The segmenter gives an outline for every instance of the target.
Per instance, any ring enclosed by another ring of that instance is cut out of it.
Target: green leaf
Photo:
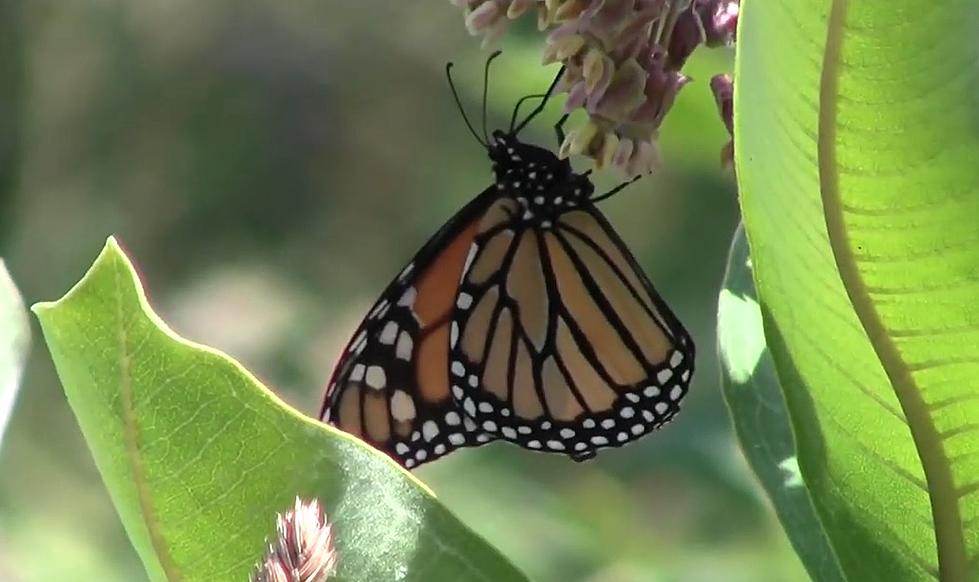
[[[755,292],[747,243],[743,229],[739,227],[733,240],[724,283],[719,297],[718,312],[718,352],[721,364],[723,394],[731,413],[737,437],[748,463],[771,499],[776,512],[790,540],[812,579],[818,582],[845,582],[833,551],[811,503],[808,491],[799,471],[791,425],[773,363],[765,342],[761,313]]]
[[[0,445],[13,410],[30,346],[30,327],[23,301],[2,259],[0,259]]]
[[[939,580],[953,582],[979,579],[979,366],[979,66],[979,4],[972,0],[874,2],[861,0],[744,0],[739,23],[735,105],[736,162],[743,211],[766,334],[793,424],[801,472],[845,574],[852,580]]]
[[[69,400],[129,536],[153,580],[242,581],[263,553],[265,538],[273,533],[275,513],[291,508],[295,496],[319,498],[336,528],[340,567],[336,580],[526,580],[515,568],[444,509],[423,485],[386,457],[349,436],[299,414],[279,400],[236,362],[213,350],[187,342],[171,332],[149,307],[133,267],[112,238],[83,280],[58,302],[34,306]]]

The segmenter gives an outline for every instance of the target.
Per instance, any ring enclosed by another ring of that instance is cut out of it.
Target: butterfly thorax
[[[574,173],[568,160],[558,158],[550,150],[521,142],[514,136],[497,130],[493,135],[493,142],[490,151],[497,190],[500,196],[512,199],[520,206],[521,220],[538,222],[552,220],[562,213],[588,203],[595,189],[587,176]]]

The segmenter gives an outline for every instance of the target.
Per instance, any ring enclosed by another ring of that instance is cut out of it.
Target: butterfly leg
[[[565,113],[558,121],[555,126],[555,130],[557,137],[557,143],[559,149],[564,142],[566,136],[564,130],[564,125],[569,117],[569,114]]]
[[[565,71],[565,67],[563,65],[555,77],[552,83],[544,95],[537,107],[517,126],[511,130],[511,134],[517,134],[535,117],[544,110],[551,96],[553,96],[555,90]]]
[[[622,183],[609,191],[601,195],[594,197],[590,199],[592,203],[598,202],[606,199],[614,195],[635,182],[643,176],[639,175],[627,181]]]

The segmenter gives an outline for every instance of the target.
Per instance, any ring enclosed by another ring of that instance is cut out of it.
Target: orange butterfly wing
[[[693,374],[694,345],[685,329],[663,301],[617,234],[592,201],[593,188],[586,175],[572,173],[568,164],[548,151],[509,138],[506,153],[511,156],[497,183],[503,194],[486,212],[473,241],[473,257],[464,271],[452,324],[450,364],[453,397],[484,432],[530,449],[567,454],[577,460],[591,458],[601,448],[624,445],[665,424],[677,413]]]
[[[477,445],[491,440],[490,435],[477,430],[475,424],[461,412],[451,395],[448,374],[448,352],[451,314],[455,306],[458,286],[474,236],[485,209],[493,200],[495,193],[488,189],[464,208],[433,236],[382,294],[358,328],[342,354],[329,383],[320,415],[322,419],[382,450],[407,468],[432,460],[460,447]]]

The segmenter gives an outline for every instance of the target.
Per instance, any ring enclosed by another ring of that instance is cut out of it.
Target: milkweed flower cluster
[[[333,527],[322,511],[317,500],[307,502],[297,497],[293,509],[277,516],[276,538],[269,546],[263,559],[251,577],[251,582],[326,582],[333,574],[337,564],[338,556],[335,548]]]
[[[484,45],[498,41],[509,22],[530,12],[536,12],[539,29],[549,31],[543,60],[545,64],[560,62],[566,67],[557,89],[568,93],[566,108],[568,113],[582,107],[589,115],[584,125],[569,132],[560,150],[561,155],[583,154],[593,159],[596,167],[615,166],[631,176],[652,172],[657,166],[659,158],[656,142],[660,125],[679,92],[691,80],[680,71],[688,57],[699,45],[714,46],[730,45],[734,40],[739,10],[739,0],[450,0],[465,10],[467,29],[474,35],[482,36]]]

